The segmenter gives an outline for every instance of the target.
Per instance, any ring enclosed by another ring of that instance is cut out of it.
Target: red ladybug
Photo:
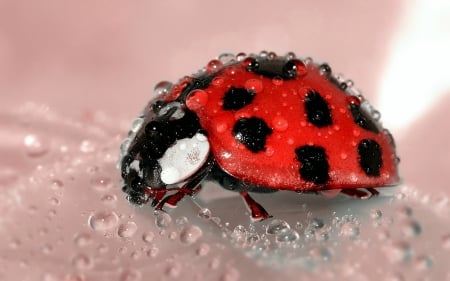
[[[310,59],[300,60],[291,53],[285,56],[277,56],[273,53],[262,52],[258,55],[226,55],[212,61],[196,74],[183,78],[176,86],[164,81],[156,86],[158,96],[149,103],[140,117],[134,121],[132,130],[122,145],[120,167],[124,185],[123,190],[130,202],[141,205],[152,199],[152,205],[161,210],[165,205],[174,206],[186,195],[195,195],[200,189],[202,181],[208,180],[217,182],[226,189],[239,192],[251,211],[253,220],[261,220],[269,217],[268,213],[250,197],[249,192],[273,192],[279,190],[288,190],[298,192],[315,192],[333,189],[354,197],[364,198],[379,194],[374,188],[393,185],[399,182],[397,167],[398,160],[392,135],[378,123],[379,115],[352,87],[352,83],[334,75],[327,64],[318,65]]]

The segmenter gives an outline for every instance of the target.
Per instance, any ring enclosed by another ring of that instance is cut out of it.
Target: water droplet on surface
[[[141,273],[138,271],[130,269],[125,269],[120,275],[119,281],[137,281],[141,280]]]
[[[199,211],[198,216],[199,217],[203,219],[208,220],[211,218],[211,211],[207,208],[203,208]]]
[[[206,66],[206,71],[209,73],[213,73],[219,70],[223,67],[223,63],[219,60],[214,59],[209,62],[208,63]]]
[[[342,235],[342,236],[352,240],[358,238],[360,233],[360,229],[359,226],[354,223],[350,222],[349,222],[342,224],[340,231],[340,235]]]
[[[382,214],[381,210],[376,209],[372,209],[370,212],[370,215],[372,219],[377,220],[381,219],[382,218]]]
[[[273,79],[272,77],[272,82],[275,86],[279,86],[283,85],[284,82],[282,78],[280,77],[274,77]]]
[[[240,275],[238,270],[234,268],[228,268],[222,275],[220,278],[220,281],[235,281],[239,280]]]
[[[188,218],[184,216],[180,216],[182,217],[178,217],[175,222],[176,222],[176,225],[181,226],[183,226],[187,224],[188,222]]]
[[[280,116],[275,116],[272,120],[272,125],[275,130],[280,131],[286,131],[288,127],[288,123],[286,119]]]
[[[330,261],[332,258],[332,254],[331,250],[327,247],[323,246],[319,246],[319,247],[312,248],[309,253],[311,257],[317,260],[322,261]]]
[[[401,241],[397,241],[399,242],[395,242],[390,245],[386,245],[384,249],[387,256],[390,262],[395,263],[399,263],[406,262],[410,260],[413,254],[413,250],[411,246],[407,242]]]
[[[267,225],[266,229],[266,233],[269,234],[276,234],[280,233],[283,229],[290,229],[290,225],[285,221],[278,219],[274,219]]]
[[[223,64],[227,64],[234,61],[235,60],[235,56],[231,53],[223,53],[219,55],[218,58],[222,63]]]
[[[27,155],[31,157],[40,157],[46,154],[48,150],[47,146],[46,145],[41,139],[41,138],[36,135],[33,134],[29,134],[24,137],[24,143]]]
[[[253,91],[255,93],[260,93],[263,89],[263,84],[261,80],[259,79],[250,79],[246,81],[244,86],[245,88],[245,89]]]
[[[92,178],[91,177],[90,183],[91,185],[95,190],[102,191],[108,190],[112,188],[113,184],[112,180],[108,176],[102,175],[98,175]]]
[[[79,247],[84,247],[91,244],[92,243],[92,239],[91,235],[87,233],[82,232],[75,234],[75,235],[73,240],[75,245]]]
[[[160,82],[156,84],[154,88],[154,92],[157,96],[161,95],[166,94],[169,92],[172,87],[173,84],[171,82],[165,81],[160,81]]]
[[[422,230],[421,226],[417,221],[413,220],[408,220],[401,223],[401,227],[403,234],[409,237],[414,237],[419,236]]]
[[[107,195],[103,195],[100,200],[102,200],[100,201],[106,204],[111,204],[117,201],[117,196],[113,194],[105,194]]]
[[[116,213],[112,211],[98,211],[91,215],[88,219],[88,224],[93,230],[100,231],[105,231],[110,230],[115,227],[117,226],[119,219]]]
[[[49,203],[52,205],[59,205],[60,203],[59,199],[55,197],[50,197],[49,199]]]
[[[159,253],[159,249],[155,247],[152,248],[147,251],[147,256],[153,258],[155,258]]]
[[[196,251],[196,255],[199,256],[205,256],[209,253],[210,249],[210,246],[208,244],[204,243],[203,243],[201,244],[200,244]]]
[[[172,219],[170,215],[166,213],[162,212],[160,212],[156,215],[155,220],[155,225],[160,228],[167,228],[171,223]]]
[[[412,217],[413,213],[412,208],[408,206],[403,206],[399,208],[397,212],[399,217],[399,218],[404,219]]]
[[[129,238],[133,236],[136,232],[138,228],[135,222],[131,221],[125,223],[120,225],[118,229],[118,235],[123,238]]]
[[[243,225],[239,225],[237,226],[236,226],[231,234],[231,237],[234,242],[238,244],[242,244],[246,243],[247,239],[247,231]]]
[[[284,228],[276,234],[276,240],[277,242],[282,244],[286,244],[294,242],[298,240],[300,236],[299,235],[296,231],[289,228]]]
[[[193,225],[189,226],[186,226],[181,230],[180,235],[180,241],[185,244],[192,244],[198,241],[199,238],[202,237],[203,233],[201,229],[197,226]]]
[[[450,233],[448,234],[443,235],[441,239],[442,243],[442,245],[446,250],[450,250]]]
[[[243,61],[247,56],[245,53],[241,52],[236,55],[236,60],[239,61]]]
[[[84,153],[90,153],[95,151],[95,146],[91,141],[87,140],[83,140],[80,145],[79,148],[80,151]]]
[[[84,254],[76,254],[72,259],[72,265],[77,269],[82,271],[85,270],[92,268],[93,264],[93,263],[92,259],[88,256]]]
[[[165,273],[170,277],[175,278],[179,277],[182,271],[182,267],[181,264],[177,263],[172,263],[174,264],[169,265],[166,270]]]
[[[142,238],[144,242],[148,243],[152,242],[155,236],[154,232],[148,231],[143,234]]]
[[[322,219],[318,218],[313,218],[310,223],[310,226],[316,229],[320,229],[320,228],[324,227],[324,223]]]
[[[208,95],[205,91],[200,89],[196,89],[196,90],[191,91],[188,95],[186,99],[186,105],[190,110],[195,111],[205,107],[208,101]]]

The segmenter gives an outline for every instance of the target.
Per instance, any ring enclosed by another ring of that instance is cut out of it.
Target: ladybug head
[[[123,191],[128,194],[127,198],[133,203],[140,205],[148,201],[150,190],[164,189],[169,186],[179,184],[187,179],[203,166],[209,154],[209,144],[195,113],[189,110],[179,101],[168,102],[153,100],[142,119],[142,124],[137,130],[130,132],[129,141],[129,146],[124,148],[120,166],[124,184]]]

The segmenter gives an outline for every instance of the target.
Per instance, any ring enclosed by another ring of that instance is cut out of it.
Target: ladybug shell
[[[268,188],[301,191],[312,191],[330,189],[363,188],[393,185],[399,181],[394,143],[388,131],[382,128],[364,107],[368,103],[340,87],[335,77],[317,65],[311,62],[304,64],[297,60],[296,75],[287,79],[268,73],[253,71],[248,67],[255,60],[248,59],[243,62],[235,62],[223,67],[211,75],[212,79],[207,88],[191,90],[184,100],[188,109],[195,112],[199,119],[202,128],[206,131],[211,150],[218,165],[228,174],[247,183]],[[191,79],[187,78],[174,87],[165,101],[177,98]]]

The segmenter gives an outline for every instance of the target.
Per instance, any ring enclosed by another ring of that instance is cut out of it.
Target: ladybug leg
[[[270,216],[266,210],[258,203],[252,198],[250,196],[247,191],[240,191],[240,194],[244,200],[251,212],[252,220],[256,221],[260,221],[269,218]]]
[[[360,199],[367,199],[378,195],[379,193],[376,189],[372,188],[367,188],[366,191],[359,189],[343,189],[342,188],[341,193],[350,197],[352,197]]]
[[[186,195],[193,196],[197,194],[201,189],[200,183],[210,172],[215,163],[211,155],[209,161],[198,171],[192,177],[185,185],[177,189],[177,192],[162,199],[157,205],[155,209],[161,211],[166,204],[171,207],[176,207],[179,201],[181,201]]]

